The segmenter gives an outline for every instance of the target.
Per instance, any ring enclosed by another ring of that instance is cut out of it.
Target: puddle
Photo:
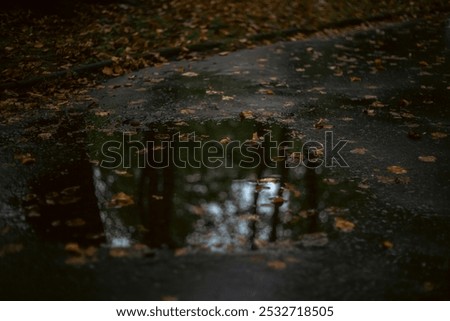
[[[128,247],[138,244],[145,244],[152,248],[166,247],[223,252],[253,250],[273,245],[282,246],[295,244],[324,245],[333,233],[333,215],[347,214],[344,205],[350,206],[345,182],[333,177],[329,169],[314,166],[315,156],[311,156],[309,161],[300,157],[304,146],[299,133],[274,124],[265,124],[251,120],[228,120],[220,122],[178,122],[151,125],[147,131],[131,133],[97,133],[88,135],[87,153],[91,159],[68,164],[62,171],[64,175],[63,183],[58,183],[58,179],[42,176],[23,202],[28,219],[36,231],[47,239],[63,242],[77,242],[81,244],[106,244],[112,247]],[[303,234],[312,234],[305,239]]]

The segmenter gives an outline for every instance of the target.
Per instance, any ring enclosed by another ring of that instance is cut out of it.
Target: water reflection
[[[161,159],[173,157],[173,153],[184,153],[179,149],[167,151],[163,146],[162,141],[176,134],[185,137],[192,133],[206,141],[215,140],[224,146],[230,141],[239,141],[248,145],[261,161],[248,166],[240,166],[243,160],[248,161],[248,157],[240,153],[226,154],[227,161],[218,166],[183,167],[169,166],[162,168],[151,166],[138,167],[142,163],[138,158],[151,151],[144,149],[149,144],[142,144],[140,148],[132,148],[124,151],[123,159],[129,159],[136,167],[108,169],[94,165],[94,179],[97,197],[106,237],[111,246],[128,246],[134,242],[144,243],[152,247],[188,247],[193,250],[232,251],[255,249],[268,244],[288,240],[297,240],[300,234],[320,231],[317,215],[320,179],[316,169],[307,169],[303,166],[295,166],[286,162],[293,149],[298,150],[303,142],[293,139],[286,128],[249,121],[224,121],[219,124],[214,122],[155,125],[149,131],[132,135],[133,141],[152,142],[154,156]],[[96,155],[97,161],[102,162],[101,147],[106,140],[122,141],[122,133],[97,138],[92,145],[91,155]],[[268,132],[271,136],[271,140],[276,142],[291,141],[289,152],[278,145],[277,155],[261,147]],[[133,203],[120,207],[110,206],[111,200],[118,193],[123,193],[133,198]],[[202,158],[199,150],[197,154],[181,155],[186,159],[197,160]],[[299,219],[301,209],[312,209],[312,215]]]

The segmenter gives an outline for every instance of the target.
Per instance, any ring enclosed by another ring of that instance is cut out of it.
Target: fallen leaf
[[[88,260],[87,259],[85,256],[71,256],[65,260],[65,264],[72,265],[82,265],[86,264]]]
[[[222,100],[225,101],[235,100],[234,99],[234,97],[232,96],[224,96],[226,95],[222,96]]]
[[[336,217],[335,220],[335,227],[339,230],[345,232],[350,232],[354,229],[355,225],[355,224],[351,222],[340,217]]]
[[[52,137],[52,133],[42,133],[38,134],[38,137],[43,140],[47,140],[51,138]]]
[[[35,163],[36,159],[30,154],[32,153],[27,153],[23,154],[16,154],[14,157],[15,159],[20,161],[22,165],[23,164],[26,165]]]
[[[423,162],[430,163],[431,163],[435,162],[437,158],[435,156],[429,155],[431,156],[419,156],[418,159]]]
[[[275,260],[267,262],[267,266],[272,269],[277,270],[282,270],[286,268],[286,263],[282,261],[278,260]]]
[[[78,254],[82,254],[82,252],[81,248],[80,248],[78,243],[70,242],[71,243],[67,243],[64,248],[65,250],[65,251]]]
[[[126,249],[122,248],[111,248],[109,252],[110,257],[119,258],[128,256],[128,251]]]
[[[134,204],[134,201],[132,197],[122,192],[121,192],[114,195],[113,196],[109,204],[110,206],[119,208],[121,207],[128,206]]]
[[[111,67],[107,66],[106,66],[102,69],[102,73],[108,76],[112,76],[113,74],[113,69]]]
[[[186,72],[182,73],[182,76],[187,77],[194,77],[198,76],[198,74],[194,72],[193,72],[189,71],[191,72]]]
[[[195,110],[194,109],[186,108],[187,109],[182,109],[181,108],[180,113],[185,115],[194,114],[195,112]]]
[[[187,255],[189,251],[188,248],[184,247],[185,248],[179,248],[175,249],[174,254],[176,256],[182,256]]]
[[[391,241],[385,240],[382,244],[385,249],[389,249],[393,248],[394,245],[393,244]]]
[[[271,202],[275,204],[281,204],[285,202],[285,200],[281,197],[276,197],[272,198]]]
[[[367,151],[367,149],[365,148],[360,147],[362,148],[357,148],[350,150],[350,153],[355,154],[362,155],[366,153]]]
[[[270,89],[260,89],[259,88],[258,93],[265,95],[274,95],[274,92]]]
[[[99,111],[95,112],[95,115],[101,117],[105,117],[109,115],[109,112],[105,111]]]
[[[407,170],[400,166],[394,165],[390,166],[388,166],[387,169],[389,172],[396,174],[406,174],[407,172]]]
[[[433,132],[432,134],[431,132],[432,139],[439,139],[444,138],[448,136],[446,133],[440,132]]]
[[[253,119],[254,117],[253,112],[251,111],[242,111],[240,114],[241,119]]]

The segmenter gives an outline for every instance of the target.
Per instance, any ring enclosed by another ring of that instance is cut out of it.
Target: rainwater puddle
[[[224,252],[256,249],[274,245],[290,244],[323,245],[328,242],[328,232],[333,229],[334,220],[331,216],[346,214],[347,209],[341,206],[349,203],[346,186],[340,179],[331,177],[326,168],[306,166],[306,159],[302,159],[304,148],[300,134],[274,124],[265,124],[250,120],[239,121],[228,120],[220,122],[178,122],[151,126],[148,131],[132,133],[99,134],[91,143],[89,154],[96,160],[93,169],[93,182],[106,242],[112,247],[128,247],[136,243],[143,243],[153,248],[160,247],[181,248]],[[304,233],[309,235],[305,240]]]

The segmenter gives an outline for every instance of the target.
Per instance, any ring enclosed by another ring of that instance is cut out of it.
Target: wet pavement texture
[[[356,32],[337,37],[285,43],[217,55],[201,61],[178,61],[110,80],[85,103],[75,103],[58,113],[43,110],[23,121],[1,119],[0,243],[0,299],[80,299],[157,300],[171,298],[182,300],[371,300],[450,299],[450,166],[450,108],[450,23],[447,16]],[[335,146],[340,141],[347,141],[340,151],[344,163],[337,158],[325,167],[327,145]]]

